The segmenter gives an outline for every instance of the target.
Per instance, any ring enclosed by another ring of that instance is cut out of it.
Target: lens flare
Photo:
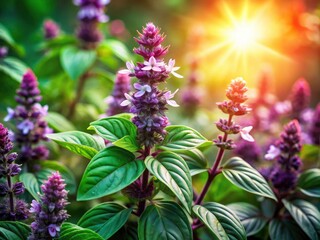
[[[251,46],[253,44],[258,41],[259,34],[258,29],[253,23],[245,22],[241,22],[227,32],[227,36],[234,46],[235,48],[244,50]]]

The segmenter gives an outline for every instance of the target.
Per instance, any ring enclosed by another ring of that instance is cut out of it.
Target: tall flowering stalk
[[[134,113],[135,115],[132,121],[137,127],[137,140],[144,148],[142,155],[139,157],[143,160],[151,154],[151,149],[154,145],[162,142],[166,134],[165,128],[169,123],[168,119],[165,114],[168,104],[177,108],[178,104],[172,99],[176,92],[172,93],[166,90],[160,90],[158,87],[159,84],[164,82],[171,74],[177,77],[183,77],[174,72],[180,68],[174,66],[176,60],[170,59],[167,65],[162,58],[168,53],[168,48],[161,45],[165,38],[163,34],[160,34],[160,30],[152,23],[147,23],[146,27],[142,29],[142,33],[139,33],[139,37],[134,39],[140,46],[133,51],[144,58],[144,62],[139,62],[135,66],[133,62],[127,62],[127,69],[119,72],[129,74],[130,77],[135,77],[139,80],[134,84],[135,92],[131,95],[125,93],[126,100],[120,105],[125,106],[131,105],[130,112]],[[140,180],[139,180],[131,186],[133,187],[139,184],[142,190],[148,191],[148,189],[153,189],[152,182],[149,185],[148,180],[149,173],[146,169]],[[141,214],[145,207],[145,199],[141,199],[138,208],[138,215]]]
[[[320,103],[319,103],[316,108],[313,114],[313,116],[310,130],[310,134],[312,141],[313,144],[320,145]]]
[[[65,190],[65,186],[64,179],[61,178],[59,172],[55,172],[49,176],[48,180],[43,183],[41,187],[43,194],[41,197],[39,203],[35,200],[32,201],[30,212],[31,213],[35,214],[35,221],[31,223],[31,227],[32,231],[31,236],[27,239],[32,240],[37,240],[58,239],[61,225],[69,216],[64,208],[68,204],[67,199],[67,191]]]
[[[88,48],[95,47],[97,43],[103,39],[103,36],[101,32],[98,28],[99,23],[103,23],[109,20],[108,16],[104,14],[104,9],[107,4],[109,4],[110,0],[73,0],[74,4],[80,7],[78,14],[78,18],[80,21],[80,25],[77,31],[77,35],[79,39],[83,41],[84,45]]]
[[[301,160],[298,155],[301,149],[301,130],[299,122],[297,120],[293,120],[285,126],[284,130],[281,134],[280,138],[275,147],[273,144],[269,149],[268,153],[265,157],[269,160],[276,160],[276,165],[273,166],[269,178],[271,180],[272,184],[279,194],[286,194],[291,190],[295,188],[299,171],[301,167]]]
[[[37,78],[30,69],[24,75],[19,89],[17,90],[16,101],[19,105],[14,109],[8,108],[8,114],[5,119],[5,121],[13,121],[16,125],[16,130],[14,136],[14,140],[17,145],[19,154],[18,159],[21,163],[26,164],[30,167],[34,167],[34,161],[47,159],[49,152],[47,148],[43,145],[41,145],[41,141],[48,141],[46,134],[51,132],[51,129],[47,126],[47,122],[44,118],[47,114],[48,106],[41,107],[40,102],[42,98],[38,86]]]
[[[128,69],[120,71],[120,73],[128,73],[130,77],[135,77],[139,80],[134,85],[135,91],[133,95],[125,94],[127,100],[120,105],[125,106],[132,104],[130,111],[135,114],[135,116],[132,121],[138,127],[138,139],[139,143],[147,148],[151,148],[156,144],[162,142],[166,133],[164,129],[169,123],[168,119],[165,114],[167,108],[166,104],[176,107],[179,105],[172,99],[176,92],[172,93],[166,90],[160,90],[158,87],[159,84],[166,81],[170,74],[172,74],[177,77],[183,77],[174,72],[180,68],[174,66],[176,60],[170,59],[168,65],[164,62],[163,57],[168,51],[168,47],[164,47],[160,44],[164,41],[164,35],[159,34],[160,30],[152,23],[148,23],[141,33],[139,33],[139,37],[135,39],[138,44],[139,42],[139,47],[134,49],[134,52],[144,58],[144,62],[134,65],[133,62],[128,62],[127,67]]]
[[[309,105],[311,92],[310,91],[310,87],[308,83],[305,79],[301,78],[295,82],[295,83],[292,88],[290,97],[292,108],[291,114],[293,119],[298,119],[300,122],[302,112],[307,109],[308,105]]]
[[[197,70],[198,70],[198,62],[195,60],[193,60],[190,67],[191,71],[188,80],[188,84],[186,88],[182,91],[181,96],[181,100],[186,113],[192,116],[195,112],[200,103],[201,103],[202,97],[198,88],[198,84],[199,74]]]
[[[222,102],[218,102],[217,104],[220,110],[224,113],[228,115],[228,119],[220,119],[216,124],[217,128],[224,134],[219,136],[215,141],[214,139],[215,144],[219,149],[216,159],[212,168],[208,170],[208,179],[202,191],[195,201],[195,204],[200,204],[205,196],[215,176],[220,173],[220,169],[219,169],[225,150],[230,150],[236,147],[232,139],[229,139],[228,136],[232,134],[236,134],[240,133],[242,138],[247,141],[252,142],[254,141],[253,137],[248,133],[251,131],[252,127],[250,126],[242,128],[241,126],[232,121],[234,116],[241,116],[246,114],[251,110],[244,103],[248,98],[245,94],[247,91],[246,82],[241,78],[235,78],[231,83],[226,92],[226,95],[229,100],[226,100]]]
[[[115,83],[113,91],[111,95],[105,99],[105,101],[108,105],[108,110],[107,108],[106,114],[109,116],[115,115],[121,113],[129,112],[130,109],[129,106],[122,106],[121,103],[126,100],[124,93],[129,93],[131,87],[130,86],[130,78],[128,74],[124,74],[118,73],[115,80]]]
[[[4,177],[4,181],[0,183],[0,197],[3,197],[0,204],[0,220],[25,220],[28,216],[27,204],[23,201],[18,199],[15,197],[23,193],[25,189],[22,182],[13,183],[13,177],[18,175],[21,170],[20,165],[18,165],[14,162],[17,157],[17,153],[10,153],[13,148],[13,145],[9,137],[8,129],[6,128],[0,123],[0,179]]]

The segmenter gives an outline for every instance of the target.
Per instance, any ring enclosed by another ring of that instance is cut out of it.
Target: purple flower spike
[[[292,117],[301,120],[301,114],[308,106],[310,101],[310,97],[311,93],[310,92],[310,88],[309,83],[303,78],[299,78],[295,83],[292,88],[290,97],[292,108]]]
[[[170,74],[174,76],[181,76],[174,72],[180,68],[174,67],[175,61],[171,58],[167,66],[162,58],[167,52],[167,47],[164,47],[160,44],[164,41],[164,36],[160,34],[160,30],[152,23],[148,23],[146,26],[135,40],[139,43],[139,47],[134,49],[134,52],[140,55],[144,58],[144,62],[135,64],[131,61],[127,63],[127,69],[119,71],[122,73],[127,73],[129,76],[138,78],[138,82],[134,84],[135,91],[132,95],[126,94],[124,95],[126,99],[121,104],[121,106],[126,106],[131,105],[130,111],[136,115],[132,120],[138,129],[138,139],[139,143],[149,148],[153,147],[154,145],[163,141],[166,132],[164,129],[169,123],[168,119],[165,115],[166,107],[167,104],[175,107],[179,106],[173,99],[175,92],[165,91],[158,89],[159,84],[166,81]]]
[[[22,163],[29,163],[31,161],[47,159],[49,153],[46,147],[38,144],[42,141],[47,141],[46,134],[52,131],[47,125],[47,123],[44,118],[47,114],[48,108],[47,106],[41,106],[39,102],[42,98],[38,86],[37,78],[30,69],[24,75],[19,89],[17,91],[16,100],[19,105],[14,109],[8,108],[8,114],[5,118],[5,121],[10,121],[14,122],[16,126],[16,130],[14,134],[14,140],[19,150],[19,155],[18,160]]]
[[[55,38],[59,35],[60,31],[60,30],[59,26],[53,21],[51,20],[46,20],[43,25],[43,26],[44,37],[47,39],[51,39]]]
[[[111,1],[105,0],[74,0],[74,4],[80,7],[78,14],[78,18],[80,21],[80,25],[77,31],[77,37],[85,43],[86,47],[90,48],[91,46],[95,47],[96,43],[100,42],[102,40],[103,36],[98,28],[98,24],[106,22],[110,19],[108,16],[104,14],[104,8]]]
[[[25,220],[28,216],[27,205],[24,201],[16,199],[15,195],[16,196],[22,194],[24,191],[24,184],[20,182],[12,183],[12,177],[18,175],[21,170],[20,166],[14,162],[17,157],[17,153],[10,153],[13,147],[13,145],[9,137],[8,131],[0,122],[0,179],[2,178],[6,179],[0,185],[0,197],[4,197],[0,203],[0,220]]]
[[[310,135],[312,139],[312,143],[318,145],[320,145],[320,103],[319,103],[316,108],[313,114],[312,123],[312,125],[310,131]]]
[[[69,216],[64,208],[68,204],[67,199],[67,192],[65,189],[65,184],[58,171],[49,176],[48,180],[44,182],[41,187],[43,194],[40,199],[40,202],[33,200],[31,205],[30,212],[35,215],[35,221],[31,225],[32,232],[28,239],[30,240],[59,238],[60,228],[62,224]]]
[[[295,188],[298,174],[302,164],[300,158],[297,156],[301,149],[301,131],[299,123],[297,120],[294,120],[285,126],[284,130],[281,134],[277,147],[280,151],[280,152],[273,150],[278,153],[274,155],[277,162],[271,174],[270,178],[273,185],[279,192],[285,193]]]
[[[125,94],[127,94],[130,90],[130,78],[128,74],[118,73],[116,77],[114,88],[111,96],[107,97],[106,100],[105,100],[109,107],[106,113],[109,117],[110,116],[121,113],[129,112],[130,108],[127,106],[131,103],[129,103],[126,105],[122,105],[122,102],[126,100]]]

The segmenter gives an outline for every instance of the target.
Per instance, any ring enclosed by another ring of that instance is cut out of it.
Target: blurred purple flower
[[[59,35],[60,31],[60,29],[58,25],[52,20],[45,20],[44,25],[43,23],[43,27],[44,37],[47,39],[51,39],[55,38]]]
[[[301,114],[308,106],[310,101],[310,97],[311,93],[309,83],[303,78],[299,78],[294,84],[291,91],[290,99],[292,107],[292,113],[291,111],[292,118],[297,118],[295,119],[301,120]]]
[[[0,46],[0,59],[6,57],[8,54],[8,48],[6,46],[2,46],[1,48]]]
[[[320,145],[320,104],[319,102],[313,114],[313,117],[311,123],[310,136],[312,139],[312,143],[318,145]]]
[[[269,149],[268,150],[266,155],[264,156],[266,160],[273,160],[280,155],[281,152],[279,148],[275,147],[274,145],[270,145]]]

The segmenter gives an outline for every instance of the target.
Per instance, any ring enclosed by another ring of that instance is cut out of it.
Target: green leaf
[[[314,240],[318,240],[320,236],[320,213],[318,209],[313,205],[307,201],[298,199],[291,202],[288,201],[283,199],[282,201],[285,207],[290,213],[296,222],[301,228],[310,238]]]
[[[103,240],[103,239],[100,235],[89,229],[83,228],[74,224],[70,223],[66,222],[68,223],[63,223],[61,229],[61,233],[59,239],[60,240],[78,240],[82,239],[89,240]]]
[[[36,175],[40,185],[46,180],[47,180],[48,176],[52,174],[52,172],[57,171],[60,173],[66,184],[66,188],[69,192],[69,194],[74,194],[76,191],[76,181],[72,171],[62,164],[56,161],[45,160],[47,161],[42,161],[40,162],[41,170],[36,173]]]
[[[94,130],[102,137],[108,140],[113,142],[118,140],[128,135],[135,139],[136,137],[136,126],[130,121],[126,119],[118,117],[107,117],[109,118],[104,118],[90,123],[90,127],[87,129],[92,130]]]
[[[187,165],[183,159],[178,155],[171,152],[166,151],[161,153],[155,158],[150,156],[145,159],[146,166],[151,173],[171,190],[177,197],[181,202],[186,209],[190,212],[190,210],[192,203],[193,194],[191,176]]]
[[[221,224],[223,228],[227,234],[230,240],[238,240],[243,239],[243,240],[247,239],[246,234],[245,228],[244,228],[236,214],[232,212],[229,208],[223,205],[218,203],[210,202],[211,203],[206,203],[202,206],[205,208],[213,214],[214,214],[217,219]]]
[[[225,231],[222,225],[214,214],[204,207],[199,205],[196,205],[192,207],[192,209],[193,213],[197,216],[200,221],[208,228],[213,235],[213,239],[217,239],[221,240],[224,239],[228,239],[227,233]]]
[[[242,202],[244,203],[235,203],[227,205],[227,207],[237,215],[245,229],[248,237],[254,235],[263,229],[267,223],[267,219],[262,216],[262,214],[258,208],[253,205],[246,203]]]
[[[16,222],[10,221],[0,221],[0,239],[3,240],[23,240],[27,239],[30,234],[31,231],[29,226],[23,223],[15,221]]]
[[[1,39],[7,43],[7,44],[12,45],[15,43],[15,42],[8,30],[1,24],[0,25],[0,39]]]
[[[313,168],[315,169],[310,169],[302,173],[299,178],[297,186],[298,186],[301,192],[309,196],[314,197],[320,197],[320,169],[319,169]]]
[[[100,138],[98,138],[86,133],[78,131],[69,131],[67,132],[58,133],[52,134],[47,134],[47,137],[59,144],[61,146],[77,154],[87,158],[90,159],[94,157],[98,152],[99,151],[105,148],[105,144],[103,139],[99,137]]]
[[[141,216],[139,220],[138,226],[138,230],[139,240],[153,240],[158,239],[165,240],[192,239],[192,235],[191,228],[188,218],[184,212],[178,204],[174,202],[164,201],[157,204],[148,206]]]
[[[49,126],[57,132],[62,132],[75,130],[76,129],[74,125],[62,115],[58,113],[54,112],[48,112],[48,116],[47,114],[46,119],[47,121]]]
[[[131,119],[135,116],[133,114],[129,113],[121,113],[119,114],[113,115],[113,117],[122,118],[126,119],[127,120],[131,121]]]
[[[124,137],[114,142],[113,141],[113,145],[123,148],[131,152],[136,152],[140,148],[138,143],[137,142],[136,138],[134,138],[130,136],[124,136]]]
[[[24,184],[25,189],[30,193],[35,200],[39,201],[39,194],[41,191],[39,184],[37,179],[33,173],[22,173],[19,177],[20,181]]]
[[[50,51],[42,57],[36,65],[35,68],[35,72],[39,78],[49,77],[57,75],[63,72],[62,65],[61,67],[60,54],[61,53],[60,49],[56,49],[52,51]]]
[[[303,162],[307,162],[311,164],[313,164],[319,161],[320,157],[320,146],[308,144],[304,144],[301,150],[300,155],[300,156],[303,161]]]
[[[246,191],[262,196],[266,197],[271,198],[277,201],[277,199],[266,181],[257,170],[256,170],[246,162],[239,157],[232,158],[223,166],[222,171],[223,174],[230,182]]]
[[[167,150],[175,152],[179,152],[182,150],[189,150],[194,148],[208,146],[212,145],[212,142],[209,141],[198,132],[195,130],[186,126],[178,125],[172,125],[165,128],[168,133],[165,138],[163,142],[158,148],[163,150]]]
[[[85,213],[81,218],[78,223],[78,225],[84,228],[88,228],[92,230],[97,233],[105,239],[107,239],[119,230],[127,221],[133,209],[128,209],[116,203],[103,203],[96,206]]]
[[[98,48],[98,52],[103,53],[101,54],[111,52],[120,59],[125,62],[131,59],[131,54],[123,43],[117,40],[112,39],[109,39],[105,40],[100,44]]]
[[[62,51],[61,56],[61,60],[62,66],[65,71],[70,77],[71,79],[76,80],[82,75],[92,66],[96,59],[96,53],[95,51],[83,50],[76,48],[72,46],[66,46]]]
[[[94,199],[111,194],[121,190],[136,180],[143,172],[145,168],[143,161],[135,160],[135,156],[130,152],[124,149],[115,146],[111,146],[99,152],[89,163],[83,175],[78,191],[77,199],[81,201],[86,200]]]
[[[190,170],[191,176],[207,171],[207,161],[204,155],[199,149],[195,148],[194,149],[188,150],[186,150],[179,152],[179,156],[183,158],[186,162]]]
[[[20,83],[22,79],[23,74],[25,73],[28,67],[22,62],[18,59],[11,57],[7,57],[5,58],[0,60],[0,71],[2,71],[13,79]]]
[[[269,235],[271,240],[296,240],[309,239],[294,221],[284,219],[282,220],[276,219],[272,219],[269,225]]]

